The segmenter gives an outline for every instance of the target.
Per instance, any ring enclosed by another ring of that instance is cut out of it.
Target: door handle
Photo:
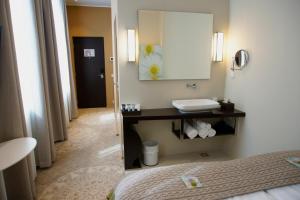
[[[99,78],[104,79],[104,74],[102,73],[96,76],[101,77]]]

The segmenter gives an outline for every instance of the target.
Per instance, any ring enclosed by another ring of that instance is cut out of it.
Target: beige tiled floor
[[[194,162],[201,162],[220,161],[229,160],[230,158],[226,155],[220,152],[207,152],[207,156],[206,154],[205,156],[206,152],[201,153],[195,152],[194,153],[190,153],[184,154],[173,155],[162,157],[160,158],[160,162],[158,166],[163,166],[175,164],[180,164]]]
[[[114,114],[112,109],[82,109],[78,118],[72,121],[68,130],[69,138],[67,141],[56,144],[57,152],[57,158],[52,167],[47,169],[42,169],[38,170],[38,174],[36,182],[37,187],[38,199],[42,200],[63,200],[67,199],[100,200],[105,199],[106,195],[118,182],[125,174],[123,164],[121,149],[121,137],[117,136],[118,130]],[[160,158],[160,164],[154,167],[188,162],[222,160],[226,160],[229,158],[218,152],[211,152],[208,157],[201,156],[200,153],[193,153],[169,156]],[[128,170],[129,173],[136,171],[134,170]],[[149,168],[144,165],[143,169]]]
[[[110,191],[123,175],[123,164],[120,148],[121,137],[117,136],[117,128],[114,114],[112,109],[84,109],[80,110],[79,117],[72,121],[68,130],[69,138],[67,141],[56,144],[57,152],[57,158],[52,167],[47,169],[42,169],[38,170],[38,174],[36,182],[37,188],[38,199],[64,200],[65,199],[84,199],[88,200],[97,199],[105,199],[106,194]]]
[[[207,152],[208,155],[203,155],[203,151],[202,153],[195,152],[193,153],[188,153],[182,154],[172,155],[161,157],[159,159],[159,164],[155,166],[148,166],[144,165],[143,164],[142,169],[146,169],[155,167],[159,167],[171,165],[188,163],[195,162],[202,162],[221,161],[230,160],[231,158],[221,152]],[[138,170],[140,169],[134,169],[132,170],[128,170],[124,173],[126,174],[129,174]]]

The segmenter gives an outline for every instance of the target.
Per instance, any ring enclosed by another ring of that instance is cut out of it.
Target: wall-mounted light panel
[[[127,34],[127,39],[128,45],[127,43],[128,55],[128,62],[135,62],[136,60],[136,31],[133,29],[128,29]]]
[[[224,38],[224,34],[220,32],[216,32],[218,33],[214,33],[213,42],[213,61],[218,62],[222,62],[223,60],[223,52]]]

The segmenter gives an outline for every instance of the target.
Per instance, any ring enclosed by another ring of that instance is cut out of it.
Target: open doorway
[[[67,5],[67,12],[71,52],[73,63],[73,72],[75,75],[75,85],[77,93],[78,107],[81,108],[92,108],[101,107],[114,108],[114,89],[112,49],[112,32],[111,7],[104,7],[80,5]]]

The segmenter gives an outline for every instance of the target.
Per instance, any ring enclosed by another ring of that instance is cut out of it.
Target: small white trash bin
[[[146,141],[143,143],[144,155],[144,164],[148,166],[158,165],[158,157],[159,147],[158,142],[154,141]]]

